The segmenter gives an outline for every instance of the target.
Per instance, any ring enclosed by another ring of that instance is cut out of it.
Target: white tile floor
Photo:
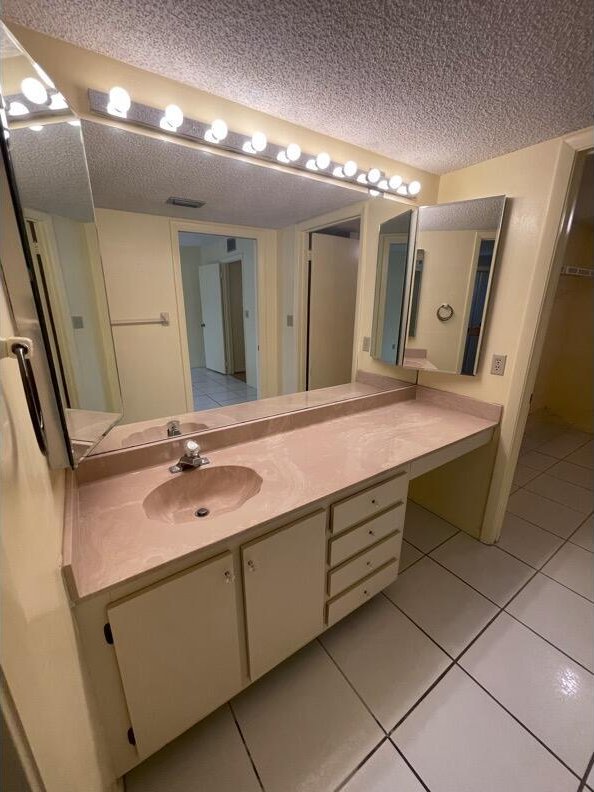
[[[374,599],[126,776],[127,792],[293,792],[518,792],[575,792],[594,788],[594,610],[592,536],[592,438],[550,420],[529,425],[517,485],[498,546],[485,546],[413,503],[408,504],[399,580]]]
[[[257,392],[255,388],[248,385],[240,379],[231,375],[226,375],[204,368],[192,368],[191,372],[194,401],[194,409],[198,411],[251,401],[257,399]]]

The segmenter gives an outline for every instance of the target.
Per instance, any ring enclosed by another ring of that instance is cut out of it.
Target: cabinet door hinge
[[[103,628],[104,635],[105,639],[108,644],[113,645],[114,641],[112,631],[109,622],[106,622]]]

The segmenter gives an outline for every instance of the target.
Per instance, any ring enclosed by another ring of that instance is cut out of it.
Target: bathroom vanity
[[[69,477],[63,569],[86,661],[117,774],[123,774],[393,582],[397,578],[409,480],[490,442],[500,418],[500,407],[396,381],[392,390],[207,432],[197,438],[211,462],[202,468],[171,474],[169,468],[183,452],[184,438],[92,457]]]

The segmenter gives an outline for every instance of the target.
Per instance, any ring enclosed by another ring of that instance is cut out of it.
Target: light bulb
[[[281,150],[277,155],[277,160],[280,162],[284,164],[288,164],[289,163],[289,159],[285,150]]]
[[[333,176],[339,178],[344,178],[344,174],[343,169],[341,166],[336,166],[333,170]]]
[[[305,167],[310,170],[313,171],[317,171],[318,169],[316,162],[317,161],[312,158],[311,158],[307,160]]]
[[[378,189],[384,190],[384,191],[389,189],[388,181],[384,178],[378,183]]]
[[[28,100],[36,104],[44,104],[47,102],[48,96],[46,89],[38,79],[31,77],[29,77],[22,80],[21,85],[21,91]]]
[[[256,153],[255,149],[253,148],[252,143],[251,141],[245,141],[242,146],[242,149],[244,152],[252,155]]]
[[[109,95],[109,104],[116,115],[119,114],[125,115],[131,107],[131,99],[129,93],[124,88],[117,86],[110,88]]]
[[[252,136],[251,140],[251,144],[254,150],[259,153],[264,151],[267,146],[267,137],[263,132],[257,131]]]
[[[326,152],[322,152],[317,155],[315,162],[317,167],[321,170],[325,170],[330,164],[331,160],[329,154]]]
[[[28,127],[31,131],[38,132],[42,131],[43,130],[43,126],[38,124],[36,125],[32,125]]]
[[[343,167],[343,171],[346,177],[350,178],[354,177],[357,171],[357,163],[352,160],[348,160]]]
[[[408,192],[406,185],[402,184],[396,189],[397,194],[405,196],[409,193]]]
[[[363,184],[367,184],[367,178],[365,174],[364,173],[360,173],[356,180],[359,183]]]
[[[222,141],[227,137],[228,133],[228,128],[226,123],[221,119],[216,119],[211,126],[211,130],[213,135],[218,141]]]
[[[370,183],[374,184],[379,181],[381,177],[381,173],[379,169],[375,168],[371,168],[367,174],[367,178]]]
[[[8,113],[9,116],[14,117],[28,115],[30,111],[22,102],[16,101],[12,101],[9,106]]]
[[[68,124],[74,127],[80,127],[81,125],[81,123],[79,119],[73,119],[75,120],[70,120],[69,119]]]
[[[381,195],[380,191],[373,189],[369,189],[369,195],[373,197],[377,197]]]
[[[59,110],[68,109],[68,105],[64,97],[61,93],[55,93],[50,98],[50,102],[49,109],[55,111]]]
[[[52,80],[42,68],[37,63],[33,62],[33,67],[38,75],[49,88],[55,89],[56,87]]]
[[[165,109],[164,114],[164,118],[172,129],[176,129],[180,127],[184,120],[184,116],[182,111],[180,107],[174,104],[169,104]]]
[[[414,196],[418,194],[420,192],[421,186],[420,182],[415,180],[411,182],[410,182],[408,186],[408,190],[409,194]]]
[[[402,177],[398,175],[395,175],[389,178],[388,184],[390,189],[395,190],[401,185],[403,181]]]
[[[301,149],[299,145],[295,143],[290,143],[287,147],[286,151],[286,155],[289,161],[294,162],[300,159],[301,155]]]

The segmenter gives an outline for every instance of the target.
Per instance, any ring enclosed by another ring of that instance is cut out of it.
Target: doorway
[[[360,218],[354,218],[309,233],[307,280],[307,300],[305,382],[307,390],[336,386],[351,382],[359,256]]]
[[[251,239],[185,231],[179,231],[180,259],[194,409],[203,410],[255,400],[258,396],[258,363],[256,284],[256,241]]]

